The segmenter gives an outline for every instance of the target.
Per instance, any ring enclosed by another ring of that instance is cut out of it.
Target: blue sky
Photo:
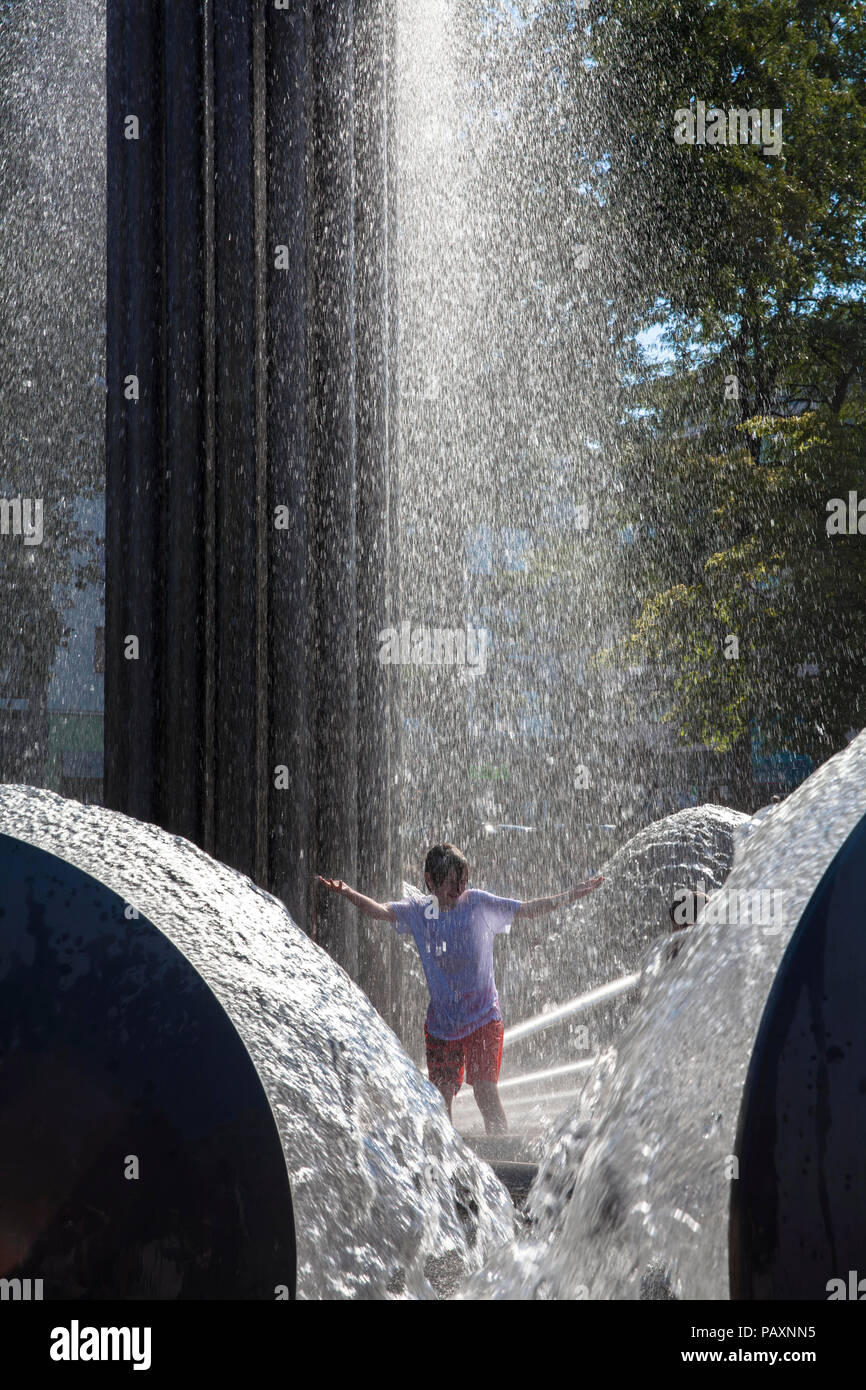
[[[661,339],[666,327],[661,324],[657,324],[652,327],[638,334],[636,340],[649,362],[655,364],[673,360],[674,354],[672,350],[662,346]]]

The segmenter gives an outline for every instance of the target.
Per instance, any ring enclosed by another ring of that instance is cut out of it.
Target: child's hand
[[[576,890],[577,896],[582,897],[587,895],[601,886],[605,880],[603,876],[599,875],[581,883]]]
[[[339,880],[326,878],[320,875],[317,875],[318,882],[335,893],[342,894],[345,890],[345,885],[343,881]]]

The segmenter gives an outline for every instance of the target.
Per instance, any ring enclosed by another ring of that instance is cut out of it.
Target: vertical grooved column
[[[388,388],[389,302],[387,219],[388,215],[385,8],[384,0],[372,0],[356,8],[355,49],[355,132],[356,174],[354,228],[356,251],[356,341],[358,377],[366,387],[356,395],[357,470],[359,726],[358,769],[358,872],[365,891],[378,900],[389,899],[394,891],[389,872],[390,717],[389,708],[390,667],[379,665],[377,633],[388,623],[390,564],[390,513]],[[387,1016],[390,1004],[390,934],[383,933],[380,923],[364,919],[360,924],[358,979],[378,1009]]]
[[[311,564],[313,498],[310,474],[308,274],[307,268],[309,100],[310,94],[308,14],[305,5],[297,2],[289,12],[269,9],[267,24],[267,65],[270,76],[267,101],[267,233],[268,365],[270,593],[269,747],[269,851],[278,872],[274,888],[299,923],[311,922],[314,897],[311,875],[315,808],[313,788],[315,753],[312,736],[315,707],[314,673],[310,657],[313,632]],[[273,770],[283,765],[291,771],[291,789],[275,788]]]
[[[385,66],[382,98],[385,107],[386,167],[385,191],[387,210],[385,221],[388,331],[387,412],[387,453],[389,500],[388,525],[388,584],[386,626],[396,627],[400,624],[399,469],[399,370],[398,231],[396,104],[395,0],[385,0],[384,50]],[[400,893],[402,880],[401,829],[402,763],[402,719],[399,695],[399,671],[389,667],[388,694],[389,767],[386,837],[388,849],[385,871],[392,892]],[[387,1017],[393,1028],[398,1029],[400,1021],[400,1001],[403,996],[398,987],[401,943],[393,934],[390,939],[391,995]]]
[[[396,714],[389,671],[378,666],[376,634],[394,607],[395,549],[396,394],[388,386],[395,368],[396,310],[388,282],[395,226],[387,106],[391,0],[352,5],[351,0],[163,0],[152,5],[108,0],[108,342],[106,684],[106,803],[187,837],[284,898],[293,915],[388,1009],[390,946],[380,933],[358,932],[355,910],[312,889],[315,871],[354,880],[376,894],[391,891]],[[130,633],[139,640],[138,660],[128,660],[123,642]],[[138,116],[139,139],[126,140],[123,121]],[[125,382],[138,377],[139,400],[124,399]]]
[[[255,145],[254,26],[258,4],[232,0],[214,0],[214,53],[216,441],[216,619],[215,816],[214,855],[253,876],[257,858],[257,678],[259,673],[257,503],[260,454],[266,443],[257,435],[256,374],[261,362],[256,311],[256,233],[255,160],[264,156]]]
[[[163,293],[161,257],[162,125],[161,114],[162,28],[152,7],[109,5],[107,19],[108,134],[107,138],[108,177],[107,202],[108,276],[107,314],[106,621],[105,795],[108,805],[121,800],[123,809],[146,820],[157,817],[160,710],[162,576],[156,563],[162,519],[162,469],[153,465],[160,455],[162,410],[160,368],[162,353]],[[137,118],[139,139],[126,139],[128,117]],[[127,659],[129,637],[138,640],[138,660]],[[131,378],[137,379],[138,401],[129,398],[135,388]]]
[[[159,568],[164,575],[164,709],[173,713],[160,722],[160,767],[176,771],[164,779],[162,805],[166,820],[192,838],[204,839],[204,821],[199,786],[204,749],[205,709],[199,696],[205,677],[206,642],[199,620],[207,602],[205,559],[207,496],[199,449],[206,409],[206,349],[210,325],[206,309],[206,260],[208,249],[203,219],[205,188],[203,97],[204,89],[202,32],[195,8],[175,3],[166,5],[165,51],[165,126],[171,137],[166,139],[162,242],[166,276],[164,374],[166,384],[162,460],[164,509],[162,519],[164,549]]]
[[[354,68],[352,0],[312,0],[312,50],[311,219],[309,249],[312,273],[311,339],[312,437],[315,514],[313,542],[315,613],[311,654],[316,684],[316,821],[314,870],[357,882],[358,695],[355,416],[356,390],[354,244]],[[316,938],[355,978],[357,974],[357,914],[342,898],[321,896]]]

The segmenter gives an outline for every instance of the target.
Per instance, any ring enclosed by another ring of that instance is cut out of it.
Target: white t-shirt
[[[493,936],[508,931],[521,900],[501,898],[474,888],[463,893],[451,911],[441,912],[434,895],[418,900],[405,899],[387,904],[396,914],[395,930],[402,934],[411,933],[416,943],[430,992],[430,1002],[426,1020],[427,1030],[434,1037],[450,1040],[462,1038],[501,1016],[493,972]]]

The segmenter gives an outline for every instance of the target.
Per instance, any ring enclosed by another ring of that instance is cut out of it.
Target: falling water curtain
[[[283,898],[292,913],[390,1015],[391,943],[383,931],[312,888],[315,871],[359,881],[369,893],[387,895],[397,872],[399,712],[392,672],[378,663],[377,631],[397,621],[397,433],[394,173],[389,126],[394,81],[392,0],[207,0],[109,1],[107,9],[108,185],[106,504],[106,804],[185,836]]]

